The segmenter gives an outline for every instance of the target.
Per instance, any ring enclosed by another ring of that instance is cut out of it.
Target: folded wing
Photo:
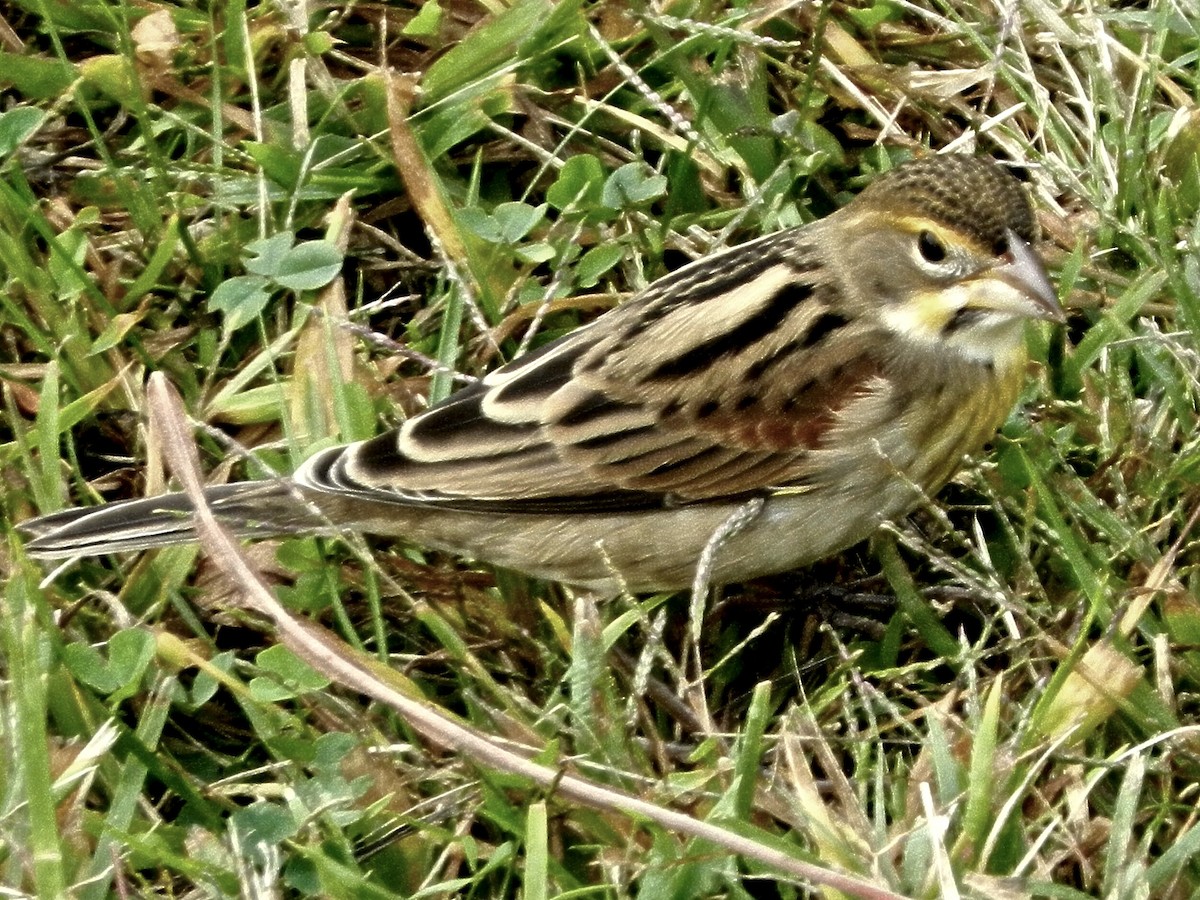
[[[305,487],[470,510],[554,511],[636,509],[754,493],[779,485],[803,485],[811,467],[810,455],[837,421],[838,413],[854,396],[868,391],[881,369],[870,353],[874,341],[864,325],[841,312],[841,294],[818,263],[812,226],[759,239],[687,266],[599,320],[508,365],[388,434],[316,456],[296,476]]]

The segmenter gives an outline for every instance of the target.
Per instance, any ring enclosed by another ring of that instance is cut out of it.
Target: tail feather
[[[25,546],[31,556],[49,559],[141,550],[188,543],[195,540],[192,505],[184,493],[171,493],[154,497],[113,503],[96,507],[63,510],[21,523],[18,528],[33,537]],[[299,498],[290,482],[280,480],[240,483],[207,488],[205,495],[217,518],[240,537],[270,537],[302,531],[310,532],[329,525]]]

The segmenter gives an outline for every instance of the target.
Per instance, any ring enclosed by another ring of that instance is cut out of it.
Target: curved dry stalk
[[[785,874],[868,900],[903,900],[900,895],[862,878],[810,863],[723,827],[545,765],[495,745],[485,734],[461,722],[432,703],[405,694],[400,676],[371,656],[342,642],[335,634],[317,624],[292,616],[268,589],[237,544],[205,504],[197,450],[189,434],[180,397],[161,372],[150,376],[148,395],[151,423],[163,445],[165,456],[195,507],[194,521],[201,546],[227,577],[241,589],[244,607],[272,619],[282,644],[331,681],[389,706],[430,743],[459,753],[481,766],[522,777],[551,793],[587,806],[649,821],[671,832],[709,842],[729,852],[756,861]]]

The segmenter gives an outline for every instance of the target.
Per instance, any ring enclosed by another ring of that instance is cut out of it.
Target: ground
[[[1200,13],[1191,2],[645,4],[517,1],[322,5],[0,3],[0,272],[0,459],[3,481],[0,883],[23,896],[710,897],[889,896],[1192,897],[1200,888],[1196,714],[1200,604],[1196,589],[1200,287]],[[194,548],[79,562],[56,573],[26,557],[13,525],[38,513],[158,491],[180,450],[146,422],[167,407],[146,389],[150,372],[180,393],[208,481],[286,472],[318,447],[375,434],[508,359],[586,321],[699,254],[827,214],[895,161],[947,147],[1017,164],[1038,206],[1043,254],[1069,313],[1067,327],[1031,329],[1028,385],[1007,424],[938,497],[873,540],[812,568],[708,595],[596,599],[396,542],[300,539],[252,545],[248,557],[284,612],[331,630],[330,658],[383,660],[375,694],[303,664],[304,640],[246,607],[238,584]],[[455,717],[492,750],[435,744],[386,691],[427,700],[432,716]],[[563,779],[548,786],[510,772],[526,754]],[[602,785],[651,805],[634,815]]]

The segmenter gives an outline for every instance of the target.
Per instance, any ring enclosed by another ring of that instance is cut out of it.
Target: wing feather
[[[756,240],[684,267],[598,320],[507,365],[392,432],[324,455],[303,468],[296,478],[310,488],[360,491],[375,498],[464,508],[520,511],[643,508],[757,492],[779,484],[803,485],[811,470],[810,453],[836,423],[839,410],[870,388],[881,367],[870,358],[872,334],[839,307],[841,295],[818,262],[817,224]],[[859,360],[851,369],[840,364],[847,359]]]

